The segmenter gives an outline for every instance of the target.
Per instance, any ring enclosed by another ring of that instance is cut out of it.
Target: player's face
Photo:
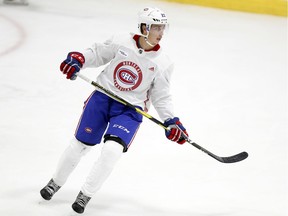
[[[151,25],[150,31],[148,37],[149,41],[153,44],[155,45],[159,43],[161,40],[163,36],[166,25],[164,24],[155,24]]]

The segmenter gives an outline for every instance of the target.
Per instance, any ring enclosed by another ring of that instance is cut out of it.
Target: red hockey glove
[[[66,60],[63,61],[60,66],[60,70],[64,73],[62,74],[66,74],[66,78],[71,80],[75,80],[77,78],[76,74],[82,67],[85,62],[85,59],[82,53],[76,52],[71,52],[69,53],[68,54]]]
[[[176,142],[179,144],[184,144],[186,141],[184,137],[182,136],[182,132],[184,132],[188,137],[188,133],[187,133],[185,128],[180,121],[178,117],[174,117],[173,119],[169,119],[164,122],[164,124],[165,126],[170,128],[170,130],[165,130],[165,134],[168,139],[172,141]]]

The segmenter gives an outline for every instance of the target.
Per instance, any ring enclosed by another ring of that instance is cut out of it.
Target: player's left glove
[[[164,124],[165,126],[170,128],[170,130],[165,130],[165,134],[168,139],[172,141],[176,142],[179,144],[184,144],[186,141],[184,137],[182,135],[182,130],[188,137],[188,134],[185,128],[180,121],[178,117],[174,117],[173,119],[169,119],[164,122]]]
[[[67,58],[61,63],[60,68],[60,70],[64,73],[62,74],[66,74],[66,78],[71,80],[75,80],[77,78],[76,73],[79,72],[85,62],[85,58],[82,53],[76,52],[70,52],[69,54],[68,52]]]

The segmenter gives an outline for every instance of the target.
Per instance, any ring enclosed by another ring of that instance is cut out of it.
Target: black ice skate
[[[55,193],[60,189],[60,186],[59,186],[55,183],[53,179],[51,179],[46,186],[42,189],[41,189],[40,193],[43,198],[43,199],[48,200],[50,200]]]
[[[83,213],[87,204],[91,198],[92,197],[89,197],[83,194],[82,191],[80,191],[75,201],[72,205],[73,210],[78,213],[80,214]]]

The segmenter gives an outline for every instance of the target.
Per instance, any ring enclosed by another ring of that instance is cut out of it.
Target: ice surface
[[[30,6],[0,5],[0,146],[0,215],[19,216],[62,216],[71,215],[71,206],[93,162],[99,153],[101,146],[95,147],[76,169],[67,183],[49,203],[40,198],[39,191],[50,179],[60,155],[73,135],[84,101],[94,88],[82,80],[67,81],[59,71],[59,64],[69,51],[81,50],[96,42],[101,42],[116,32],[137,31],[136,15],[138,10],[147,5],[157,6],[167,12],[171,21],[169,33],[163,42],[176,64],[172,86],[176,113],[181,119],[193,140],[218,155],[227,156],[246,150],[250,155],[247,160],[234,164],[221,164],[189,144],[180,146],[166,140],[163,129],[146,119],[129,151],[125,154],[104,186],[89,203],[85,215],[112,216],[287,216],[287,37],[287,20],[281,17],[235,12],[154,1],[110,0],[60,0],[30,0]],[[100,69],[88,69],[82,72],[90,78],[95,78]],[[156,113],[152,108],[149,113],[158,118]]]

